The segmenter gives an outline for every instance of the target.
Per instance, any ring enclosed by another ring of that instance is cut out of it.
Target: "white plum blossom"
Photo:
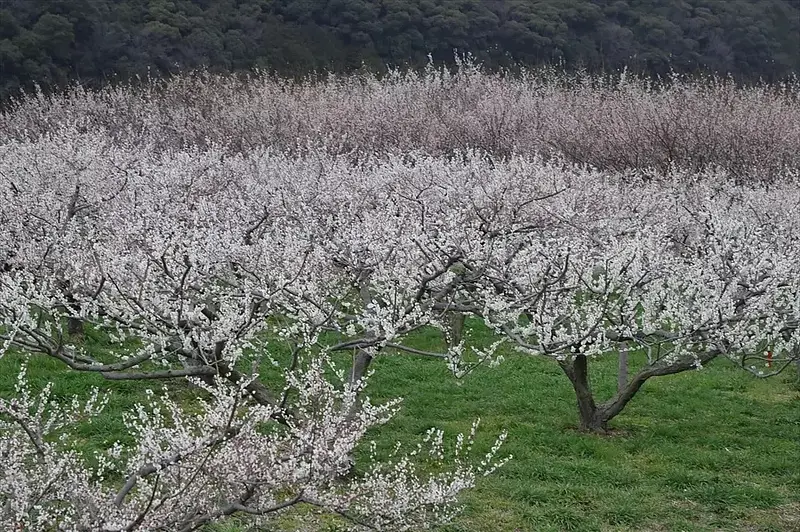
[[[136,441],[89,460],[76,451],[68,433],[76,422],[91,419],[104,404],[99,397],[64,407],[51,400],[48,390],[33,395],[23,377],[11,399],[0,400],[0,459],[9,466],[0,473],[0,523],[3,527],[75,530],[192,530],[241,512],[263,523],[298,503],[316,506],[366,528],[412,530],[452,519],[458,494],[505,460],[496,456],[505,434],[482,462],[472,466],[466,449],[474,436],[459,439],[454,456],[444,453],[441,433],[430,432],[428,444],[443,473],[424,474],[413,451],[352,469],[352,457],[366,430],[390,419],[398,404],[373,405],[364,387],[372,360],[388,352],[439,358],[459,377],[502,360],[505,346],[555,360],[575,387],[582,429],[603,431],[649,378],[695,369],[722,355],[757,373],[776,373],[798,357],[800,302],[800,189],[797,175],[787,167],[796,157],[797,122],[774,122],[786,135],[772,157],[764,156],[759,139],[740,147],[733,117],[722,120],[734,133],[713,146],[675,140],[688,154],[663,157],[657,138],[632,147],[632,138],[651,133],[631,124],[663,123],[658,104],[693,95],[704,98],[694,109],[716,108],[714,99],[692,84],[658,93],[624,79],[617,88],[567,89],[534,80],[505,82],[468,68],[458,75],[429,71],[421,77],[331,81],[293,87],[287,100],[271,81],[255,80],[252,93],[260,109],[225,91],[225,80],[197,79],[201,98],[223,95],[213,124],[185,101],[166,113],[165,102],[178,98],[184,79],[165,86],[160,104],[148,88],[140,98],[123,90],[22,104],[0,118],[0,346],[20,357],[47,356],[76,371],[95,372],[110,380],[192,379],[199,399],[189,406],[157,393],[123,420]],[[647,360],[609,401],[597,403],[590,387],[589,360],[637,349]],[[738,112],[772,105],[798,116],[791,87],[773,95],[721,86]],[[522,116],[540,116],[540,131],[531,137],[520,122],[507,146],[483,127],[516,100]],[[438,352],[414,348],[408,338],[425,327],[441,330],[446,340]],[[107,334],[114,347],[98,356],[80,338],[87,329]],[[309,119],[267,128],[254,127],[282,109]],[[474,345],[462,328],[487,327],[497,334],[489,345]],[[330,361],[342,352],[353,356],[351,369],[331,371]],[[280,371],[280,383],[259,374],[264,366]],[[586,110],[608,106],[610,123]],[[615,119],[631,126],[610,140]],[[454,90],[462,111],[443,105]],[[575,109],[587,111],[590,122],[578,125]],[[469,112],[466,101],[491,102]],[[759,179],[743,179],[760,164]],[[573,126],[581,143],[570,144]]]

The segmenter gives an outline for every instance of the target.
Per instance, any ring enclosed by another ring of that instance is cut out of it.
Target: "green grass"
[[[407,398],[403,411],[380,435],[387,439],[406,439],[432,425],[441,425],[453,431],[464,430],[474,417],[481,416],[485,435],[509,429],[506,451],[515,458],[494,476],[485,479],[465,498],[466,510],[461,521],[448,528],[453,531],[484,530],[783,530],[800,529],[800,502],[800,401],[786,381],[757,381],[720,361],[703,370],[650,381],[612,426],[618,431],[610,437],[577,434],[574,401],[569,383],[552,362],[533,358],[511,358],[497,369],[480,371],[458,386],[434,362],[395,358],[383,359],[371,386],[382,397],[403,394]],[[607,384],[612,381],[614,361],[597,364]]]
[[[791,371],[776,379],[758,380],[720,359],[702,370],[651,380],[612,424],[614,430],[610,437],[577,433],[574,398],[568,381],[552,361],[507,353],[507,360],[497,368],[481,368],[461,382],[452,378],[442,362],[405,356],[386,356],[377,360],[367,394],[376,400],[405,396],[402,410],[394,420],[371,435],[386,449],[396,440],[412,443],[431,426],[443,427],[451,437],[468,429],[475,418],[482,418],[477,451],[487,448],[502,429],[509,430],[509,438],[500,455],[513,454],[514,459],[463,497],[464,514],[444,531],[673,531],[783,531],[800,530],[800,396]],[[88,450],[100,448],[117,439],[125,440],[119,414],[144,397],[142,383],[109,383],[96,376],[69,372],[56,362],[37,357],[30,365],[30,373],[37,387],[52,379],[57,395],[84,394],[94,385],[113,391],[111,404],[100,420],[79,430]],[[592,361],[593,385],[601,398],[615,386],[616,360]],[[10,357],[0,362],[0,394],[6,394],[13,386],[18,358]],[[435,348],[438,339],[430,332],[415,339],[417,347]],[[232,532],[245,529],[225,525],[214,530]],[[178,394],[192,394],[192,389],[177,384]]]

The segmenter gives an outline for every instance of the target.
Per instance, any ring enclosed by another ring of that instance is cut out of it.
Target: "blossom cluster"
[[[418,451],[394,455],[385,461],[374,457],[358,474],[350,473],[352,453],[368,428],[385,422],[397,411],[397,401],[377,406],[360,397],[354,410],[358,389],[347,385],[335,387],[325,375],[327,358],[319,356],[303,372],[292,374],[291,385],[296,396],[291,417],[276,424],[274,416],[282,410],[256,403],[247,395],[245,382],[236,387],[223,382],[196,383],[203,392],[189,411],[165,394],[159,397],[150,392],[150,402],[125,415],[123,422],[136,444],[129,447],[118,443],[89,460],[77,450],[71,431],[77,422],[89,422],[103,410],[107,396],[100,397],[96,388],[89,399],[64,406],[51,397],[51,386],[33,395],[22,371],[12,400],[0,399],[0,453],[4,466],[0,473],[0,525],[7,530],[124,531],[135,530],[195,530],[239,512],[249,515],[253,524],[267,524],[285,509],[302,503],[340,515],[351,524],[379,530],[416,530],[450,520],[457,513],[457,495],[509,459],[494,459],[505,437],[504,433],[479,465],[464,453],[465,439],[460,435],[454,450],[446,453],[441,439],[421,442]],[[415,456],[424,446],[442,473],[421,473]],[[474,429],[467,442],[474,443]]]

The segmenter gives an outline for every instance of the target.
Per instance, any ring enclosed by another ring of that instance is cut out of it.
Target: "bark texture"
[[[719,352],[713,349],[706,352],[697,354],[697,358],[686,358],[677,362],[667,365],[658,361],[641,369],[607,401],[600,403],[596,402],[590,385],[588,358],[584,355],[577,355],[572,358],[560,362],[560,366],[571,382],[576,395],[579,418],[579,427],[582,431],[598,433],[606,433],[608,429],[608,423],[621,412],[641,388],[647,380],[653,377],[671,375],[695,368],[697,363],[706,364],[718,356]]]

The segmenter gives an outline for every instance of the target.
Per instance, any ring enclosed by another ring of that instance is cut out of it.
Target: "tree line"
[[[417,67],[431,61],[452,61],[455,52],[469,53],[488,68],[545,64],[600,71],[624,68],[651,75],[684,72],[712,71],[745,79],[780,79],[800,70],[800,10],[789,0],[309,0],[46,0],[35,3],[24,0],[0,0],[0,97],[7,97],[38,82],[43,88],[58,87],[77,79],[88,86],[138,76],[158,76],[203,66],[216,71],[232,71],[260,68],[283,75],[302,76],[314,71],[348,72],[364,67],[378,72],[392,66]]]

